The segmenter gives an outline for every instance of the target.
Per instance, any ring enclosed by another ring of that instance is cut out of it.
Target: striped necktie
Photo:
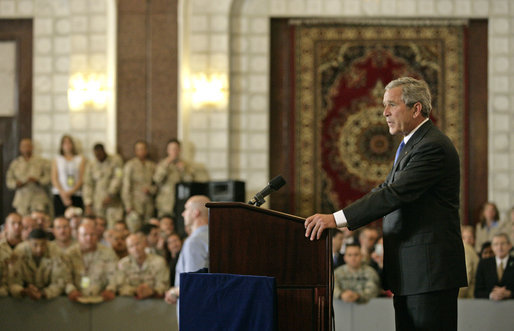
[[[402,141],[399,146],[397,150],[395,158],[394,165],[396,165],[398,159],[405,145],[404,141],[402,139]]]

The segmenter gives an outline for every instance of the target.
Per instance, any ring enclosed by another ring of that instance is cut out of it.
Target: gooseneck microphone
[[[287,183],[286,182],[284,178],[280,175],[272,179],[265,188],[258,193],[253,197],[253,199],[248,202],[251,205],[261,206],[261,205],[265,203],[265,202],[264,198],[273,192],[278,190],[283,186]]]

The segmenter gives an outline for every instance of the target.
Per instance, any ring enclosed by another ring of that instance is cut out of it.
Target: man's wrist
[[[347,220],[342,210],[340,210],[334,213],[333,214],[337,227],[347,227],[348,223],[347,224]]]

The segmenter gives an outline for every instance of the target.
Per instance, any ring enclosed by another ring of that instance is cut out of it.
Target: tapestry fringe
[[[451,19],[428,19],[388,18],[383,17],[379,18],[297,18],[289,19],[288,23],[291,25],[300,26],[325,25],[351,25],[374,26],[378,25],[385,26],[466,26],[469,24],[469,20],[465,19],[459,19],[455,18]]]

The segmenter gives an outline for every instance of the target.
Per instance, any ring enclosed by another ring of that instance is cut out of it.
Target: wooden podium
[[[305,237],[304,219],[296,216],[256,207],[247,204],[234,202],[226,203],[208,203],[209,213],[209,249],[210,253],[209,272],[248,275],[254,275],[275,277],[277,286],[277,300],[278,330],[332,330],[332,256],[331,239],[326,230],[320,240],[311,241]]]

